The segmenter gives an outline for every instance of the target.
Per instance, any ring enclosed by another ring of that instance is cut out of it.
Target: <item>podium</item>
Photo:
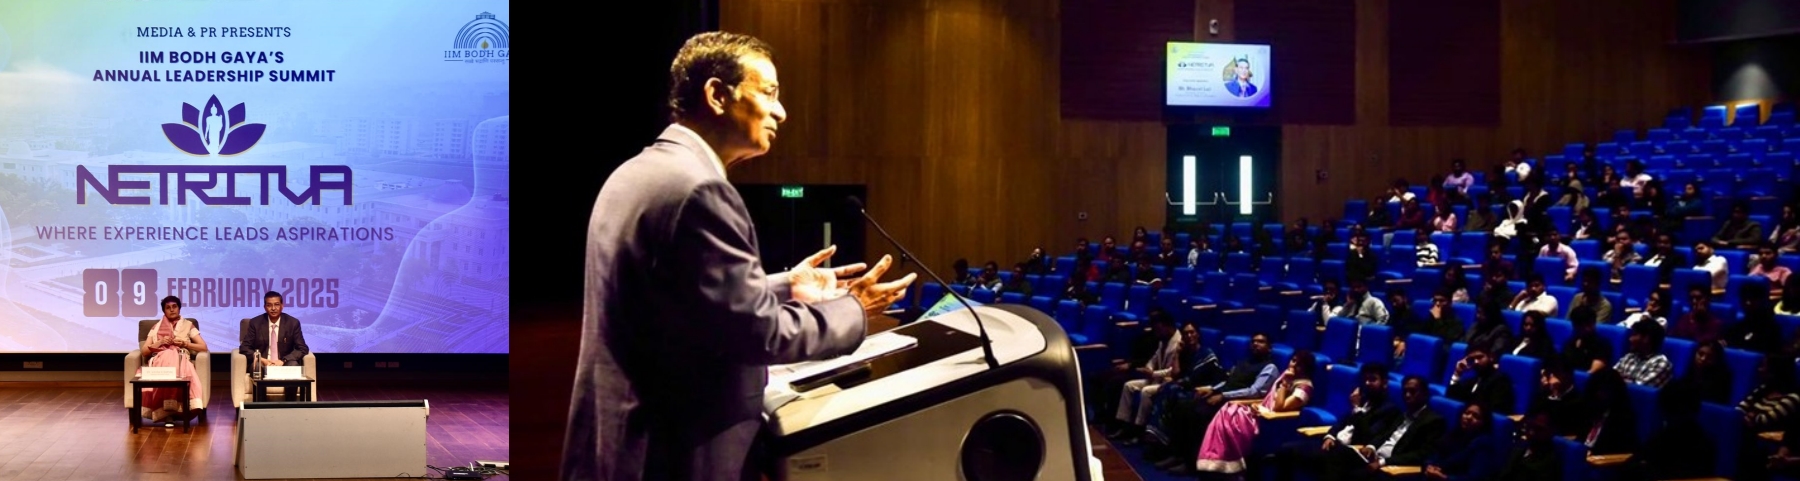
[[[1083,410],[1080,375],[1074,351],[1065,332],[1048,315],[1026,306],[1006,304],[975,306],[988,332],[999,367],[991,370],[983,357],[974,317],[966,308],[922,319],[870,337],[864,345],[894,346],[894,342],[876,336],[905,336],[908,347],[816,373],[771,377],[771,391],[790,390],[800,395],[789,402],[772,399],[764,405],[774,405],[762,441],[773,464],[764,468],[777,481],[947,479],[973,481],[1087,481],[1100,479],[1099,462],[1091,454]]]
[[[424,400],[393,401],[285,402],[252,402],[244,404],[238,419],[237,466],[243,479],[342,478],[391,477],[399,475],[426,476],[428,402]]]

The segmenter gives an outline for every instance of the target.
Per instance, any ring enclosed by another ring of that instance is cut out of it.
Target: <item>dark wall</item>
[[[1782,36],[1721,43],[1713,47],[1713,99],[1717,102],[1758,99],[1791,99],[1800,92],[1800,35]]]
[[[536,136],[527,148],[544,153],[515,166],[515,219],[522,224],[519,248],[512,253],[516,269],[510,330],[513,346],[510,367],[512,415],[510,425],[515,479],[554,479],[558,473],[580,340],[586,228],[600,187],[613,170],[652,142],[669,121],[665,107],[669,67],[682,42],[695,33],[717,29],[718,0],[681,0],[634,3],[632,10],[646,13],[600,15],[601,26],[592,25],[593,16],[574,14],[563,7],[538,13],[549,20],[542,29],[558,29],[575,39],[552,47],[535,63],[542,73],[523,73],[519,98],[548,113],[535,121],[557,132],[582,132],[577,137]],[[559,67],[561,56],[574,55],[580,67]]]
[[[530,288],[512,290],[515,303],[529,306],[580,301],[586,224],[598,192],[608,175],[619,165],[649,145],[667,124],[668,69],[683,40],[696,33],[717,28],[717,0],[681,0],[669,2],[646,2],[636,7],[649,9],[650,14],[612,15],[601,23],[616,22],[596,29],[606,47],[590,51],[608,51],[606,64],[578,75],[575,70],[563,70],[556,74],[580,79],[554,88],[529,80],[521,85],[536,85],[550,93],[525,86],[518,92],[529,102],[542,102],[553,117],[544,122],[589,122],[592,135],[571,139],[543,138],[553,144],[536,148],[556,157],[522,163],[517,167],[522,184],[514,187],[517,205],[549,209],[559,221],[532,225],[529,247],[514,252],[515,265],[532,266]],[[601,111],[583,111],[574,105],[591,106]]]
[[[1787,34],[1800,33],[1800,3],[1792,0],[1678,0],[1677,6],[1680,20],[1677,26],[1677,39],[1686,43],[1713,42],[1745,39]]]

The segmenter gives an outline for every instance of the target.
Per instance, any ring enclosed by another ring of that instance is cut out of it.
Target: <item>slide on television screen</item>
[[[379,2],[15,0],[0,3],[0,261],[0,352],[120,352],[134,347],[138,320],[160,317],[159,298],[178,295],[214,352],[236,349],[240,319],[261,315],[265,291],[285,294],[285,312],[299,318],[314,352],[505,353],[508,348],[509,11],[507,1],[384,0]]]
[[[1169,42],[1167,46],[1166,91],[1166,105],[1172,106],[1268,108],[1272,95],[1271,86],[1270,49],[1269,45]]]

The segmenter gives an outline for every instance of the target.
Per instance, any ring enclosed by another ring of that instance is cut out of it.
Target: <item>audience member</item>
[[[1576,378],[1570,365],[1560,362],[1551,362],[1546,364],[1542,372],[1538,389],[1527,412],[1548,412],[1551,416],[1551,424],[1556,435],[1573,437],[1583,435],[1589,427],[1587,421],[1588,417],[1576,385]]]
[[[1346,280],[1362,280],[1367,281],[1373,279],[1379,264],[1378,255],[1372,251],[1369,245],[1370,240],[1367,234],[1359,234],[1352,237],[1347,256],[1344,262],[1345,266]]]
[[[1560,455],[1554,443],[1555,437],[1549,413],[1541,411],[1529,413],[1522,418],[1521,432],[1524,442],[1513,448],[1500,469],[1490,480],[1494,481],[1559,481],[1563,479]]]
[[[1285,370],[1276,379],[1273,386],[1258,405],[1231,404],[1223,407],[1207,427],[1197,458],[1197,471],[1238,475],[1245,470],[1253,442],[1259,431],[1259,419],[1267,414],[1299,411],[1309,403],[1314,390],[1312,381],[1316,359],[1310,351],[1302,349],[1295,352]]]
[[[1451,171],[1444,179],[1441,186],[1446,192],[1454,196],[1467,197],[1470,188],[1474,183],[1474,178],[1471,172],[1467,171],[1464,159],[1458,158],[1451,161]]]
[[[1115,412],[1107,434],[1109,438],[1134,437],[1140,433],[1150,406],[1147,402],[1162,385],[1173,380],[1180,374],[1179,355],[1182,340],[1172,315],[1162,310],[1151,312],[1149,319],[1151,330],[1148,335],[1157,342],[1146,364],[1134,365],[1123,362],[1115,364],[1110,376],[1102,380],[1099,396],[1101,400],[1117,397],[1117,404],[1099,404],[1096,412]]]
[[[1749,259],[1751,267],[1748,275],[1767,277],[1772,285],[1779,286],[1785,285],[1787,277],[1792,273],[1788,267],[1778,265],[1779,259],[1775,244],[1766,241],[1760,243],[1756,255]]]
[[[1511,310],[1526,312],[1537,312],[1549,316],[1559,312],[1557,299],[1553,296],[1547,294],[1543,275],[1534,273],[1529,278],[1526,284],[1527,288],[1516,295],[1508,305]]]
[[[1293,481],[1296,468],[1317,475],[1325,470],[1328,459],[1335,457],[1340,449],[1374,444],[1378,433],[1389,431],[1402,418],[1401,409],[1388,399],[1389,372],[1386,365],[1377,363],[1363,365],[1359,373],[1361,384],[1350,392],[1350,413],[1340,413],[1337,423],[1331,426],[1321,440],[1303,439],[1287,443],[1275,452],[1273,464],[1275,479],[1279,481]]]
[[[1689,291],[1689,312],[1683,315],[1668,334],[1674,337],[1691,340],[1697,343],[1705,343],[1718,340],[1722,333],[1722,321],[1715,318],[1710,309],[1711,295],[1705,286],[1690,286]]]
[[[1616,232],[1609,251],[1603,254],[1602,260],[1608,263],[1610,267],[1610,280],[1622,280],[1625,265],[1642,263],[1643,259],[1636,251],[1632,235],[1628,230]]]
[[[1471,299],[1468,289],[1468,283],[1463,265],[1459,263],[1450,263],[1443,269],[1443,282],[1442,287],[1450,293],[1450,298],[1453,303],[1470,303]]]
[[[1546,276],[1553,275],[1561,275],[1565,282],[1573,281],[1579,266],[1579,258],[1573,249],[1562,241],[1560,232],[1552,230],[1546,233],[1545,243],[1538,253],[1538,257],[1553,257],[1561,259],[1564,269],[1560,272],[1553,273],[1549,272],[1539,273]]]
[[[1387,308],[1379,298],[1369,294],[1366,281],[1354,278],[1349,281],[1350,291],[1345,303],[1337,312],[1335,316],[1353,319],[1364,325],[1371,324],[1388,324],[1389,314]]]
[[[1772,228],[1768,241],[1774,245],[1780,254],[1800,252],[1800,215],[1797,215],[1793,204],[1783,205],[1781,217]]]
[[[1591,375],[1583,395],[1586,402],[1587,416],[1585,434],[1576,439],[1589,449],[1589,455],[1600,455],[1629,453],[1636,444],[1637,440],[1635,413],[1631,409],[1626,381],[1629,375],[1608,369],[1604,369]]]
[[[1421,267],[1433,266],[1440,263],[1439,250],[1438,246],[1431,241],[1429,232],[1423,229],[1416,230],[1414,238],[1415,245],[1414,246],[1416,266]]]
[[[1575,370],[1580,370],[1590,374],[1608,366],[1613,351],[1609,341],[1598,334],[1596,314],[1594,310],[1587,306],[1578,306],[1570,312],[1569,317],[1573,331],[1571,337],[1565,343],[1561,351],[1561,362]]]
[[[1490,406],[1497,412],[1510,414],[1514,412],[1514,395],[1512,381],[1506,374],[1498,369],[1499,357],[1483,346],[1470,345],[1467,349],[1465,357],[1455,364],[1445,395],[1450,398],[1467,403],[1477,402]]]
[[[1657,396],[1658,409],[1663,416],[1661,429],[1652,434],[1648,441],[1625,461],[1620,478],[1627,481],[1698,478],[1713,474],[1717,463],[1717,447],[1701,424],[1698,417],[1703,397],[1692,389],[1662,389]]]
[[[1692,362],[1686,374],[1674,382],[1671,387],[1678,386],[1683,389],[1694,390],[1705,402],[1728,403],[1734,374],[1725,360],[1725,345],[1717,341],[1699,344],[1694,353]]]
[[[1266,334],[1256,333],[1251,339],[1249,355],[1230,370],[1225,381],[1196,388],[1193,401],[1184,406],[1177,406],[1171,409],[1171,418],[1166,420],[1171,458],[1170,471],[1181,474],[1192,473],[1196,463],[1194,457],[1198,452],[1205,430],[1225,403],[1232,400],[1260,398],[1268,393],[1277,375],[1277,368],[1271,358],[1271,342]]]
[[[1745,284],[1740,289],[1739,321],[1725,329],[1721,339],[1728,347],[1756,352],[1765,355],[1779,355],[1781,348],[1780,339],[1782,330],[1775,319],[1768,288],[1761,284]]]
[[[1470,349],[1480,348],[1488,352],[1501,352],[1511,343],[1512,333],[1510,327],[1506,324],[1500,307],[1496,304],[1478,304],[1474,324],[1462,340]]]
[[[1656,241],[1655,248],[1647,258],[1643,259],[1641,264],[1652,267],[1656,267],[1658,271],[1658,284],[1668,284],[1675,269],[1691,265],[1686,263],[1686,258],[1675,250],[1672,234],[1664,233],[1655,237]]]
[[[1672,295],[1666,288],[1656,288],[1649,293],[1642,311],[1632,314],[1620,323],[1621,327],[1631,329],[1638,323],[1642,321],[1652,321],[1656,324],[1666,329],[1668,325],[1667,316],[1671,311]]]
[[[1435,452],[1425,463],[1422,473],[1428,481],[1461,481],[1479,479],[1498,470],[1503,447],[1491,432],[1491,411],[1480,403],[1471,403],[1464,406],[1459,415],[1457,425],[1450,430],[1437,445]]]
[[[1732,206],[1730,217],[1711,238],[1710,242],[1717,247],[1726,248],[1753,245],[1763,240],[1762,226],[1749,218],[1749,210],[1746,204],[1739,202]]]
[[[1558,355],[1557,350],[1545,324],[1547,316],[1542,311],[1527,311],[1521,321],[1520,336],[1504,351],[1505,355],[1520,356],[1547,361],[1555,360]]]
[[[1637,322],[1631,326],[1627,338],[1628,350],[1616,364],[1616,371],[1630,383],[1659,388],[1668,382],[1672,373],[1671,365],[1667,357],[1660,352],[1664,341],[1664,331],[1661,324],[1650,322]],[[1594,377],[1589,380],[1591,386]]]
[[[1384,479],[1380,469],[1386,466],[1417,466],[1423,464],[1434,451],[1435,444],[1442,439],[1448,423],[1428,407],[1431,394],[1428,382],[1420,376],[1407,376],[1402,383],[1402,415],[1389,429],[1378,432],[1364,445],[1348,445],[1328,457],[1329,464],[1322,478],[1328,480],[1350,479],[1355,480],[1373,480]]]

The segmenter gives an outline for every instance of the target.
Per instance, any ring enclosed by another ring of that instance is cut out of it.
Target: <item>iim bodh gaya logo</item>
[[[508,26],[489,12],[483,12],[467,23],[458,31],[451,50],[444,51],[443,61],[471,63],[508,62]]]
[[[249,150],[262,138],[267,125],[258,123],[245,123],[246,116],[244,103],[240,103],[226,110],[215,94],[204,105],[204,112],[187,103],[182,104],[182,123],[164,123],[162,127],[166,137],[175,147],[188,154],[200,156],[215,154],[223,156],[233,156]]]

